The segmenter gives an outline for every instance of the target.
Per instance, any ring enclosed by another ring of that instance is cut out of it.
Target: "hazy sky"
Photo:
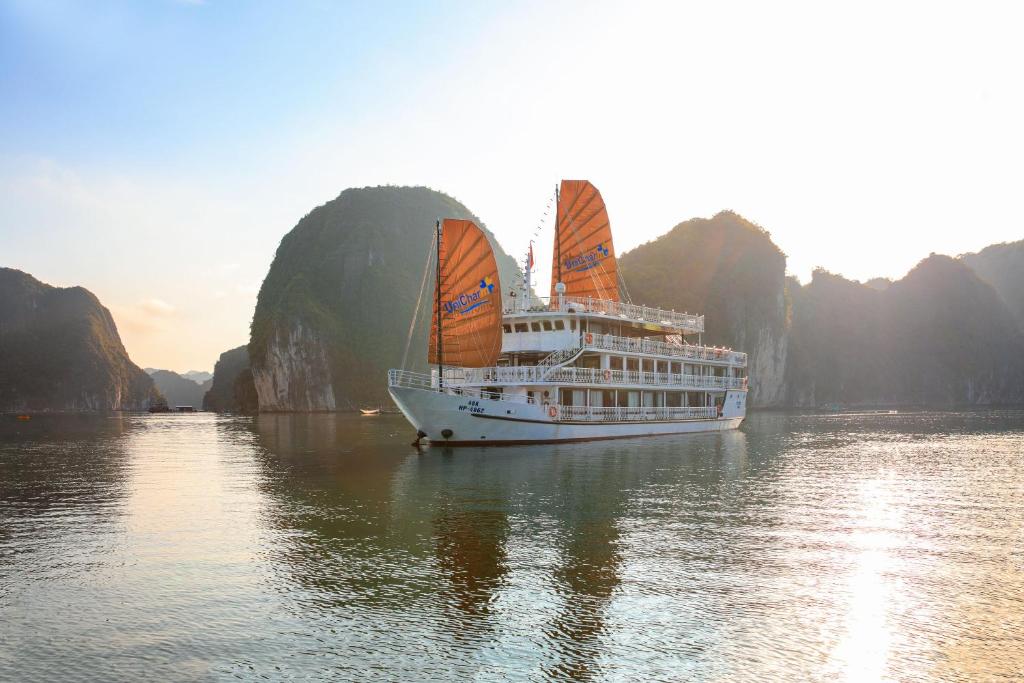
[[[280,239],[303,215],[350,185],[425,184],[460,199],[495,231],[505,248],[518,255],[524,248],[558,179],[590,178],[606,197],[619,252],[654,238],[682,220],[732,208],[769,230],[802,280],[818,265],[854,278],[902,275],[929,252],[956,254],[1024,236],[1019,202],[1024,186],[1024,11],[1020,3],[642,3],[417,3],[69,2],[0,0],[0,265],[20,268],[53,285],[83,284],[111,308],[131,357],[140,365],[209,370],[220,352],[246,342],[256,294]]]

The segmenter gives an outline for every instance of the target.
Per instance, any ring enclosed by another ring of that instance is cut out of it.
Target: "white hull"
[[[419,388],[391,386],[389,390],[395,402],[414,428],[424,433],[434,443],[450,445],[515,444],[577,441],[688,433],[724,431],[738,428],[745,416],[746,390],[727,391],[722,417],[679,420],[584,421],[562,420],[550,416],[551,406],[500,400],[489,400]]]

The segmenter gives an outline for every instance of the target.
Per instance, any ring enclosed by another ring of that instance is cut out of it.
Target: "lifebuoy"
[[[605,369],[603,374],[604,376],[604,380],[607,382],[611,380],[612,374],[612,373],[610,369]]]
[[[588,332],[585,336],[585,341],[588,345],[593,343],[593,334]]]
[[[552,405],[551,405],[548,410],[549,417],[554,418],[557,416],[558,410],[556,406]]]

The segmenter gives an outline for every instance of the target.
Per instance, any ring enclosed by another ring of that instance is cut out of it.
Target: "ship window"
[[[515,323],[515,332],[528,332],[529,329],[527,323]]]
[[[677,362],[672,362],[670,372],[673,374],[679,374],[682,372],[681,368],[681,364]]]
[[[666,394],[667,406],[670,407],[682,407],[682,394],[679,392],[669,392]]]
[[[552,329],[552,325],[551,321],[547,320],[543,321],[543,329],[546,331],[551,331]]]
[[[560,331],[565,329],[564,322],[563,320],[555,320],[554,323],[555,330],[559,330]]]
[[[609,363],[610,369],[615,370],[623,370],[623,358],[619,356],[611,356],[609,359]]]
[[[531,324],[531,328],[533,332],[539,332],[541,331],[541,327],[539,322],[532,322]]]
[[[511,333],[512,331],[512,326],[508,324],[503,324],[503,329],[505,333]]]

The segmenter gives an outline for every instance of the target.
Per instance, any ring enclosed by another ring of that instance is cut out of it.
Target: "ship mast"
[[[556,183],[555,194],[555,242],[557,277],[555,281],[555,288],[558,298],[558,310],[563,310],[564,306],[564,293],[566,289],[565,285],[562,281],[561,274],[562,257],[561,250],[560,228],[559,221],[560,220],[559,211],[560,189]]]
[[[435,298],[437,327],[436,338],[438,378],[438,390],[443,393],[443,345],[442,324],[441,277],[442,266],[441,261],[441,224],[440,220],[436,220],[435,228],[436,232],[437,265],[436,266],[436,294]]]

